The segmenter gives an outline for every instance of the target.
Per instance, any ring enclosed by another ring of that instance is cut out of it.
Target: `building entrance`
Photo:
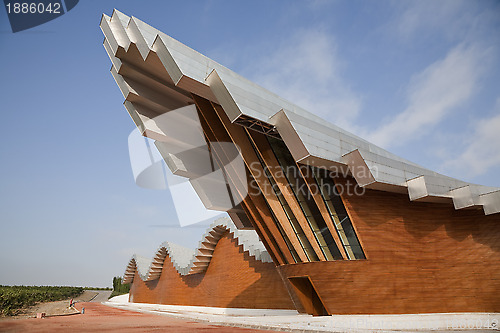
[[[308,276],[303,276],[301,277],[290,277],[288,278],[290,282],[293,287],[295,292],[307,313],[316,316],[329,315],[329,314],[319,296],[312,282]]]

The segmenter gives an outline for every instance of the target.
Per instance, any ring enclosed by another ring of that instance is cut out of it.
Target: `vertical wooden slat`
[[[239,193],[248,210],[253,213],[254,221],[258,227],[254,229],[268,230],[269,234],[263,233],[259,235],[269,246],[270,252],[273,252],[279,264],[283,264],[289,262],[294,262],[293,257],[288,248],[279,231],[276,227],[269,211],[266,215],[267,206],[263,207],[253,202],[257,198],[248,196],[246,194]],[[212,105],[207,101],[197,96],[192,95],[202,115],[203,119],[199,119],[210,129],[206,132],[210,132],[214,139],[218,141],[231,141],[230,137],[220,122],[213,109]],[[230,174],[232,182],[248,182],[248,179],[242,179],[238,178],[238,173],[234,172]],[[265,226],[260,224],[264,222]],[[240,188],[238,185],[234,187]]]
[[[242,202],[242,206],[245,212],[250,219],[255,225],[254,229],[257,233],[267,249],[271,249],[268,252],[273,260],[273,261],[277,266],[287,264],[288,260],[285,258],[283,253],[277,244],[275,239],[267,228],[265,223],[253,204],[250,199],[247,199]]]
[[[276,216],[278,222],[286,234],[298,256],[303,262],[307,262],[308,259],[298,239],[289,222],[287,217],[266,176],[258,158],[242,127],[231,123],[224,111],[218,104],[212,104],[213,113],[206,111],[206,116],[211,118],[206,120],[210,124],[221,124],[228,134],[233,142],[238,145],[244,158],[245,163],[253,176],[271,208]],[[217,118],[220,120],[213,119],[213,117]]]
[[[265,230],[261,224],[261,220],[253,213],[251,221],[255,224],[254,228],[258,234],[261,240],[268,250],[276,265],[286,264],[286,261],[280,255],[282,251],[278,250],[276,243],[272,236],[268,234],[264,234],[262,230]],[[224,165],[224,161],[228,160],[228,155],[222,156],[225,152],[220,149],[212,151],[212,152],[216,161],[221,169],[226,169],[232,166]],[[215,134],[203,118],[200,118],[200,120],[203,130],[209,141],[214,142],[219,142],[219,141]],[[250,199],[245,193],[236,192],[232,194],[238,195],[241,200],[242,206],[247,209],[244,211],[255,213],[255,211],[248,208]],[[234,184],[243,180],[234,178],[235,172],[233,172],[231,178],[229,174],[230,180]],[[238,190],[241,186],[236,185],[234,190]]]
[[[247,130],[248,135],[249,135],[262,159],[266,165],[271,175],[274,179],[279,189],[289,206],[309,241],[313,249],[320,261],[325,261],[326,259],[302,210],[290,186],[287,186],[288,182],[282,171],[280,173],[281,167],[264,135],[251,130]]]

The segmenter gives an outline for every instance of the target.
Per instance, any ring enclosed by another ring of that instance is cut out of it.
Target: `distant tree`
[[[119,276],[115,276],[117,277],[113,277],[113,291],[110,297],[112,297],[123,294],[129,293],[130,288],[130,284],[122,284],[122,278]]]
[[[113,277],[113,290],[117,291],[119,287],[119,282],[121,285],[121,278],[119,277]]]

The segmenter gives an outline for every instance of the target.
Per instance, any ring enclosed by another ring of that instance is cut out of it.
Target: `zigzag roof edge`
[[[217,102],[219,98],[224,110],[233,122],[242,114],[275,126],[296,160],[304,164],[324,163],[328,165],[336,163],[348,167],[349,172],[354,175],[357,170],[367,170],[367,177],[356,178],[360,186],[392,192],[407,192],[411,201],[452,202],[457,210],[474,206],[483,208],[485,214],[500,213],[500,188],[484,186],[466,182],[443,175],[404,159],[341,128],[328,122],[241,76],[135,17],[130,17],[115,9],[111,17],[104,15],[101,24],[107,46],[107,51],[114,53],[111,57],[114,66],[120,66],[117,50],[119,46],[127,50],[132,43],[136,45],[144,60],[152,53],[157,53],[176,86]],[[298,139],[304,149],[297,151],[294,144]],[[114,72],[115,80],[119,83],[119,74]],[[286,122],[278,120],[286,117]],[[285,114],[280,119],[279,114]],[[122,84],[127,85],[126,80]]]
[[[272,262],[272,259],[254,230],[239,230],[230,219],[225,216],[214,221],[206,231],[199,242],[198,248],[194,250],[181,246],[171,242],[164,242],[159,246],[151,260],[141,256],[134,254],[130,260],[125,271],[124,276],[123,283],[132,283],[136,270],[143,281],[149,281],[154,280],[160,277],[164,262],[167,255],[178,273],[182,276],[203,272],[209,265],[212,255],[213,249],[226,231],[237,241],[237,245],[242,246],[244,251],[257,260],[263,262],[268,263]]]

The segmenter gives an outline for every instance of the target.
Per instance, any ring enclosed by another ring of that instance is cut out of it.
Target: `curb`
[[[108,302],[103,302],[102,304],[115,308],[136,312],[143,313],[152,313],[158,315],[187,320],[218,326],[241,328],[254,329],[273,331],[289,332],[304,333],[325,333],[325,331],[321,330],[293,328],[274,326],[268,326],[257,324],[229,323],[207,320],[209,319],[203,319],[183,314],[177,313],[158,311],[147,311],[136,309],[131,309],[122,307],[116,304],[111,304]],[[339,330],[335,332],[343,332],[345,331]]]
[[[272,323],[266,324],[255,323],[231,322],[218,321],[219,318],[201,318],[193,314],[167,311],[142,309],[138,308],[134,309],[119,303],[103,302],[102,304],[115,308],[140,313],[146,313],[165,316],[179,319],[204,323],[216,326],[234,327],[286,332],[308,333],[341,332],[345,333],[350,332],[366,333],[371,332],[376,332],[380,333],[385,332],[422,332],[434,332],[438,333],[453,332],[463,332],[480,331],[489,332],[500,331],[499,327],[465,328],[438,328],[434,329],[422,328],[398,328],[384,327],[378,328],[360,327],[355,329],[351,329],[347,327],[333,327],[329,328],[320,326],[308,328],[306,327],[289,327],[277,325]]]
[[[73,307],[70,307],[76,312],[71,313],[55,314],[45,315],[44,318],[55,317],[71,316],[73,315],[80,314],[80,311]],[[36,318],[36,314],[35,316],[29,317],[32,318]]]

